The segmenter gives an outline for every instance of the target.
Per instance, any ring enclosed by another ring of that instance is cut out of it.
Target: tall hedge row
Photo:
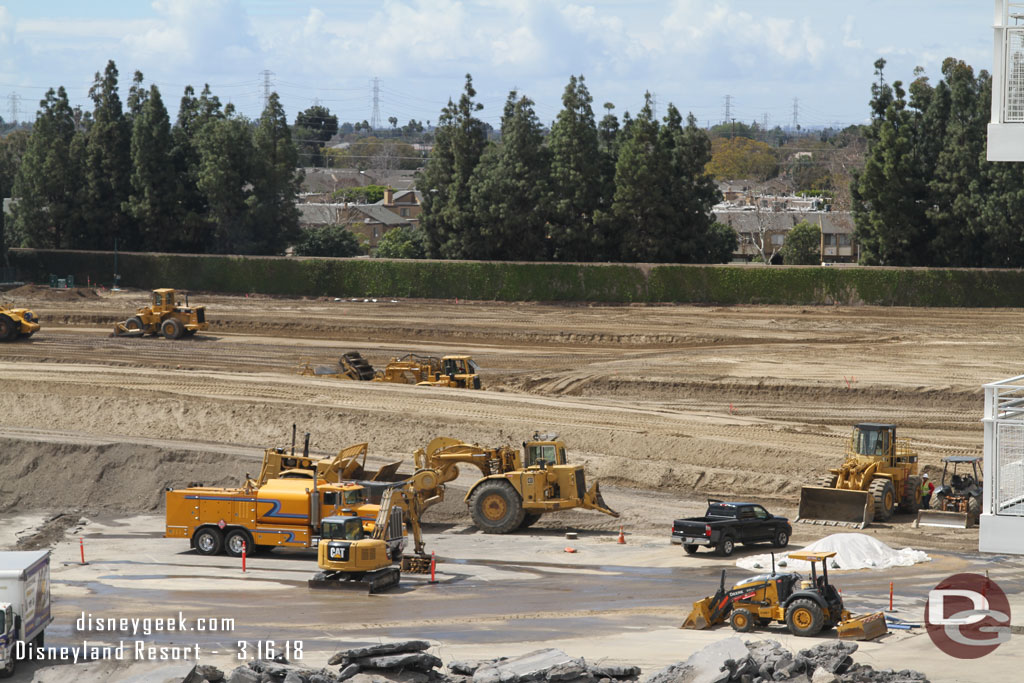
[[[122,286],[144,288],[167,287],[230,293],[259,293],[300,296],[454,298],[509,301],[675,302],[725,304],[861,304],[950,307],[1024,307],[1024,272],[1014,270],[655,265],[629,264],[575,264],[219,256],[142,253],[119,253],[116,260]],[[78,283],[113,283],[114,253],[98,252],[13,249],[9,257],[23,279],[46,283],[50,274],[74,275]]]

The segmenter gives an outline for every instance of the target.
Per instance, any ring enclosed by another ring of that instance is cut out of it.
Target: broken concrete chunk
[[[455,674],[472,676],[480,666],[489,662],[474,661],[470,660],[463,661],[459,660],[451,661],[447,666],[448,670]]]
[[[641,668],[637,666],[632,666],[610,665],[606,664],[596,665],[591,664],[587,666],[589,670],[596,678],[621,679],[629,679],[638,677],[641,673]]]
[[[481,665],[473,674],[473,683],[516,683],[520,681],[535,681],[544,680],[548,671],[560,665],[569,664],[576,661],[560,650],[554,649],[544,649],[535,651],[519,656]]]
[[[555,683],[573,681],[593,681],[593,676],[589,671],[584,659],[574,659],[567,663],[557,665],[548,670],[545,675],[546,680],[551,683]]]
[[[340,664],[345,660],[353,660],[365,657],[389,654],[424,651],[430,648],[430,642],[422,640],[409,640],[390,643],[385,643],[340,651],[334,654],[327,662],[331,666]]]
[[[359,673],[360,669],[359,664],[349,663],[339,669],[339,672],[336,677],[339,682],[347,680]]]
[[[259,673],[246,666],[240,666],[233,670],[228,680],[228,683],[259,683],[261,677]]]
[[[442,666],[442,661],[437,657],[424,652],[405,652],[397,654],[390,654],[356,658],[354,663],[363,669],[412,669],[424,672]]]
[[[647,678],[645,683],[692,683],[698,680],[696,677],[696,670],[692,667],[681,662],[669,666],[656,672]]]
[[[817,668],[811,678],[812,683],[836,683],[838,680],[834,674],[822,668]]]
[[[799,651],[799,655],[807,659],[816,668],[820,668],[834,674],[841,674],[849,669],[853,662],[851,655],[858,649],[858,644],[847,641],[833,641],[835,642],[824,643],[808,649]]]

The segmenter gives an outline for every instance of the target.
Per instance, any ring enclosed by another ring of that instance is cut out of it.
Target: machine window
[[[759,506],[755,506],[753,509],[755,516],[759,519],[768,519],[769,515],[765,509]]]
[[[338,505],[338,500],[339,496],[337,491],[324,491],[323,494],[323,505]]]
[[[355,489],[343,492],[344,505],[356,505],[366,503],[366,493],[365,489]]]

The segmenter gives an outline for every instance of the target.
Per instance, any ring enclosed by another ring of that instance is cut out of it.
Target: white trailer
[[[43,647],[45,629],[52,621],[50,610],[50,550],[22,551],[0,552],[0,676],[10,676],[15,672],[17,645],[21,641],[27,646]]]

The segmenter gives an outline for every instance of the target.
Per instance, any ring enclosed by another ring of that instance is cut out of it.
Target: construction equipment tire
[[[900,512],[908,514],[916,514],[920,507],[920,487],[921,479],[918,477],[909,477],[905,484],[906,489],[899,505]]]
[[[837,479],[837,475],[829,473],[831,474],[823,475],[818,479],[816,486],[824,488],[835,488],[836,483]]]
[[[982,508],[981,502],[978,497],[969,497],[967,504],[968,525],[978,525]]]
[[[232,529],[226,536],[224,540],[224,551],[228,556],[235,557],[241,557],[244,543],[245,551],[247,556],[251,556],[254,545],[250,535],[245,529]]]
[[[783,548],[789,545],[789,535],[784,529],[778,529],[775,534],[772,541],[773,546],[777,548]]]
[[[178,319],[174,318],[168,318],[160,325],[160,331],[165,338],[175,340],[181,338],[184,333],[184,327]]]
[[[700,546],[696,544],[683,544],[683,549],[687,554],[691,555],[695,555],[698,551]]]
[[[221,551],[223,540],[222,534],[218,529],[211,527],[202,527],[193,535],[193,544],[197,552],[201,555],[216,555]]]
[[[719,543],[716,548],[716,552],[721,556],[728,557],[732,555],[735,549],[735,540],[730,536],[725,536]]]
[[[746,633],[752,631],[755,625],[755,619],[751,612],[744,608],[739,608],[732,611],[730,618],[730,624],[735,631],[742,633]]]
[[[534,525],[541,517],[541,513],[535,513],[525,512],[523,520],[519,528],[528,528]]]
[[[130,332],[137,330],[141,331],[145,329],[141,319],[137,316],[133,316],[125,321],[124,324],[125,329]]]
[[[519,528],[525,515],[520,496],[508,481],[492,480],[479,484],[470,501],[470,511],[474,524],[485,533],[504,534]]]
[[[793,635],[802,636],[814,636],[822,630],[825,620],[822,608],[811,599],[799,599],[793,601],[786,610],[785,619],[787,627]]]
[[[16,324],[13,319],[6,315],[0,314],[0,342],[14,340],[17,336],[20,329],[20,325]]]
[[[892,482],[887,479],[874,479],[871,483],[868,489],[874,503],[874,510],[873,521],[884,522],[892,518],[895,511],[896,495]]]

